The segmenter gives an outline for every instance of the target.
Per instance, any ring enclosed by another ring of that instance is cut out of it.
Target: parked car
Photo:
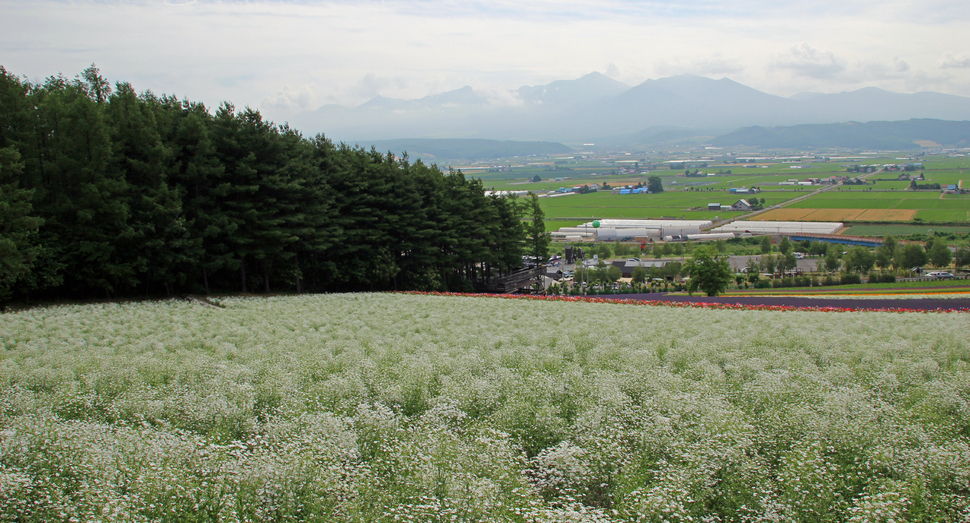
[[[928,273],[925,275],[927,278],[938,279],[954,279],[954,274],[944,271],[934,271]]]

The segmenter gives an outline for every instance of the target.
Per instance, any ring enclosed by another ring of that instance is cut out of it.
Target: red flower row
[[[739,303],[679,302],[655,300],[621,299],[601,298],[582,296],[559,296],[463,293],[451,292],[434,292],[404,291],[400,294],[424,295],[458,297],[477,297],[528,300],[570,302],[622,304],[687,308],[739,310],[846,312],[895,312],[899,313],[910,312],[970,312],[968,308],[924,310],[900,307],[884,308],[866,308],[823,306],[817,307],[805,307],[781,305],[751,305]]]

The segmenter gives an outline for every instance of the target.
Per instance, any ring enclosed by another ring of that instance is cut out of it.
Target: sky
[[[836,93],[872,86],[903,93],[931,91],[970,97],[970,12],[964,0],[736,0],[579,1],[573,0],[470,1],[448,0],[130,0],[0,0],[0,66],[37,84],[58,73],[71,79],[93,63],[110,82],[127,81],[137,90],[188,98],[214,108],[224,101],[259,109],[267,119],[278,121],[325,104],[358,105],[375,96],[413,99],[470,85],[497,103],[515,104],[515,88],[577,78],[595,71],[631,85],[652,79],[687,73],[717,79],[725,77],[774,95],[789,96],[803,92]]]

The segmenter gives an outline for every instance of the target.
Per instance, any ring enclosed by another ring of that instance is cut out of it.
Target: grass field
[[[546,217],[555,221],[560,221],[564,218],[648,218],[673,217],[691,219],[712,219],[716,216],[723,218],[738,216],[745,213],[733,211],[706,211],[708,203],[719,203],[727,206],[735,203],[741,196],[723,192],[666,191],[656,195],[616,195],[606,192],[541,199],[541,205]],[[766,193],[755,195],[765,198],[768,205],[780,203],[795,196],[794,193]],[[691,211],[694,207],[702,210]],[[569,220],[571,226],[576,224]]]
[[[927,222],[943,222],[947,223],[960,222],[965,222],[970,223],[970,210],[918,210],[915,217]]]
[[[338,522],[447,521],[571,522],[652,521],[961,521],[970,516],[970,415],[968,409],[970,354],[966,314],[717,310],[609,304],[387,294],[221,299],[222,309],[181,301],[51,307],[4,314],[0,331],[0,519],[7,521],[316,521]]]
[[[914,234],[928,234],[930,230],[940,233],[970,234],[970,225],[966,226],[912,225],[900,225],[882,224],[880,225],[851,225],[842,233],[846,235],[861,236],[904,236]]]
[[[830,197],[830,192],[809,198],[805,200],[791,204],[789,208],[820,209],[889,209],[893,208],[899,201],[898,199],[876,198],[866,198]]]
[[[902,200],[894,207],[899,209],[940,210],[970,210],[970,199],[966,198],[945,198],[943,199],[938,198],[930,200]]]
[[[708,203],[733,204],[739,197],[728,192],[731,187],[760,186],[764,191],[756,196],[765,199],[769,207],[812,192],[814,188],[776,185],[787,180],[848,174],[843,164],[862,164],[905,163],[893,157],[813,162],[810,168],[794,169],[787,163],[770,164],[765,168],[746,168],[740,165],[712,164],[699,171],[712,172],[731,170],[732,174],[720,174],[698,178],[682,176],[682,170],[658,169],[648,174],[628,175],[608,174],[619,169],[614,160],[567,162],[570,170],[552,171],[548,165],[519,168],[512,173],[485,173],[481,175],[486,187],[509,190],[551,191],[559,188],[606,182],[614,186],[646,182],[649,176],[660,175],[667,190],[661,194],[644,197],[611,195],[604,193],[563,198],[543,199],[542,206],[552,231],[563,225],[575,225],[575,218],[648,218],[671,217],[694,219],[733,218],[741,213],[705,211]],[[875,185],[838,187],[796,203],[790,207],[811,211],[800,214],[790,209],[777,210],[760,218],[772,220],[879,221],[970,222],[970,197],[964,196],[940,198],[939,191],[908,191],[909,182],[891,180],[897,173],[875,173],[871,178],[880,179]],[[926,183],[953,184],[968,177],[970,160],[963,158],[928,157],[923,160]],[[537,174],[544,179],[541,183],[526,183],[525,178]],[[690,211],[693,207],[704,210]]]

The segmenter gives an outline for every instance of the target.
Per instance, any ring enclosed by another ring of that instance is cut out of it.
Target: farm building
[[[748,233],[754,235],[790,235],[802,233],[819,234],[833,234],[844,227],[841,222],[797,222],[775,221],[749,221],[743,220],[724,225],[711,230],[710,232]]]
[[[666,235],[674,234],[678,235],[697,234],[705,227],[709,227],[713,222],[706,220],[638,220],[604,219],[599,221],[597,228],[593,222],[588,222],[572,227],[562,227],[556,232],[551,233],[552,238],[565,241],[582,240],[612,241],[619,240],[631,240],[649,238],[657,241]]]
[[[749,211],[753,208],[750,203],[743,199],[741,199],[736,202],[730,207],[731,210],[740,211]]]
[[[734,237],[738,236],[734,233],[700,233],[698,234],[688,234],[687,239],[691,241],[714,241],[724,239],[724,240],[736,238]]]
[[[668,261],[656,260],[646,260],[642,261],[616,261],[612,262],[612,265],[620,269],[623,278],[627,278],[632,277],[634,269],[637,267],[643,267],[649,269],[653,267],[657,267],[664,268],[668,263]]]

